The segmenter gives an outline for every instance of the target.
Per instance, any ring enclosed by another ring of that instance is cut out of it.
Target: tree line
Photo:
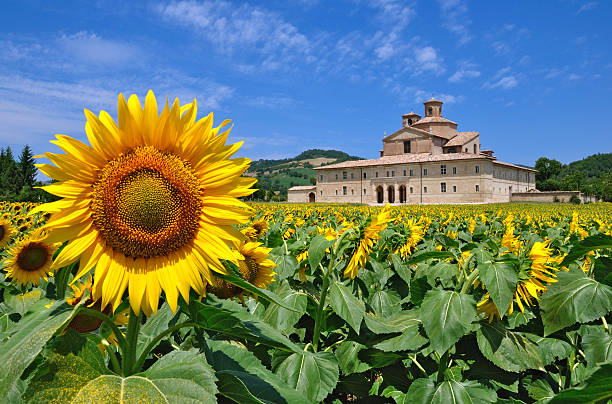
[[[33,153],[29,145],[26,145],[16,160],[10,147],[0,149],[0,200],[14,202],[20,201],[39,202],[45,202],[57,199],[49,193],[35,187],[46,185],[42,182],[36,180],[38,170],[35,164]]]
[[[587,195],[591,195],[596,196],[605,201],[612,202],[612,153],[606,154],[596,154],[588,157],[582,160],[576,161],[565,165],[556,160],[542,157],[537,160],[535,167],[538,171],[536,174],[536,188],[541,191],[571,191],[578,190]]]

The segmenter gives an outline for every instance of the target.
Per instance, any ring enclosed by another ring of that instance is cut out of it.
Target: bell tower
[[[425,117],[441,117],[442,115],[442,106],[443,102],[432,98],[424,103],[425,109]]]

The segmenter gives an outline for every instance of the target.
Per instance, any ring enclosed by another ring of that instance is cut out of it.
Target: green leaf
[[[390,365],[399,361],[400,360],[405,358],[405,354],[400,354],[392,352],[386,352],[376,349],[366,349],[368,350],[363,350],[358,353],[358,358],[369,365],[374,368],[381,368]]]
[[[71,276],[74,269],[78,268],[78,261],[74,263],[57,270],[54,276],[55,291],[57,299],[61,299],[65,298],[65,293]]]
[[[510,328],[511,329],[527,324],[531,320],[536,317],[532,311],[528,311],[522,312],[517,310],[507,317]]]
[[[203,328],[209,331],[216,332],[236,338],[248,340],[257,343],[263,344],[285,350],[296,351],[301,351],[301,348],[291,341],[278,330],[272,327],[268,324],[256,318],[250,313],[244,307],[233,301],[221,299],[209,294],[202,302],[194,301],[191,303],[196,313],[195,321]]]
[[[544,335],[548,335],[556,331],[579,322],[588,322],[603,316],[612,310],[612,288],[590,278],[581,270],[576,268],[566,272],[560,272],[557,277],[558,281],[548,286],[548,291],[544,293],[540,305],[542,320],[544,327]]]
[[[406,261],[406,264],[414,264],[430,259],[438,259],[453,258],[454,256],[452,252],[446,251],[430,251],[425,253],[416,254]]]
[[[434,289],[427,292],[420,309],[420,319],[434,349],[440,354],[446,351],[458,341],[468,330],[476,315],[476,305],[472,295],[461,294],[454,291]]]
[[[491,297],[499,313],[505,314],[510,306],[518,279],[518,277],[511,264],[507,262],[493,262],[489,254],[482,250],[475,252],[477,256],[480,279],[485,286]]]
[[[367,347],[354,341],[346,340],[339,344],[335,352],[338,363],[343,375],[349,375],[355,373],[361,373],[371,368],[368,364],[359,360],[358,353]]]
[[[369,304],[370,304],[376,313],[382,316],[388,316],[397,311],[401,299],[394,290],[381,290],[376,292],[371,296]]]
[[[325,255],[325,251],[334,244],[334,240],[328,240],[322,235],[318,235],[311,240],[310,245],[308,251],[308,260],[311,268],[317,268],[319,264]]]
[[[168,328],[168,324],[175,315],[170,308],[165,302],[154,316],[148,317],[146,323],[140,327],[138,337],[137,352],[136,357],[140,357],[146,346],[160,334]]]
[[[411,276],[411,272],[408,266],[409,265],[404,264],[398,256],[394,254],[391,255],[393,266],[396,272],[408,286],[410,286]]]
[[[283,303],[296,309],[296,311],[290,311],[276,304],[270,304],[267,308],[263,316],[263,321],[269,324],[273,327],[287,334],[306,311],[307,303],[307,296],[305,293],[296,291],[291,288],[285,279],[276,290]]]
[[[547,400],[551,399],[555,394],[552,388],[548,382],[545,379],[535,378],[531,375],[526,377],[521,381],[523,385],[527,391],[530,398],[539,402],[547,402]]]
[[[607,235],[603,234],[597,234],[588,237],[576,243],[567,255],[562,261],[561,266],[567,266],[573,261],[583,256],[590,251],[597,249],[606,248],[612,248],[612,236]]]
[[[612,335],[606,332],[599,326],[595,327],[590,327],[589,332],[582,336],[582,345],[589,367],[594,366],[599,363],[608,362],[612,361]]]
[[[18,331],[11,336],[8,340],[0,344],[0,362],[3,366],[3,370],[0,376],[0,397],[5,397],[14,387],[23,372],[27,368],[50,338],[61,328],[69,322],[76,312],[73,307],[64,302],[55,302],[51,308],[45,308],[51,301],[47,299],[41,299],[32,305],[29,310],[19,322],[17,326]]]
[[[583,385],[578,387],[569,389],[561,392],[552,399],[548,404],[563,404],[586,403],[603,402],[603,400],[612,398],[612,363],[607,363],[602,365],[598,370],[585,381]]]
[[[431,286],[428,282],[427,278],[423,276],[424,277],[413,278],[410,282],[410,301],[417,307],[421,305],[426,294],[430,289],[431,291]]]
[[[23,316],[34,303],[41,299],[42,295],[42,289],[34,289],[30,291],[22,294],[14,292],[10,293],[5,293],[5,300],[4,302],[6,305],[9,313],[18,313]]]
[[[365,318],[364,316],[366,326],[373,332],[381,334],[403,332],[407,326],[406,324],[410,324],[414,320],[419,321],[418,314],[418,310],[413,310],[411,311],[398,311],[389,316],[384,317],[371,313],[366,313]]]
[[[339,377],[339,372],[338,363],[335,356],[330,352],[318,352],[314,353],[306,351],[303,354],[293,353],[279,363],[273,363],[275,373],[291,387],[295,389],[313,402],[319,402],[323,400],[332,392],[338,381]]]
[[[220,394],[239,403],[246,402],[283,403],[288,404],[309,402],[304,396],[288,386],[283,380],[265,367],[251,352],[246,349],[227,342],[207,339],[205,350],[208,361],[215,371],[220,381],[218,386]]]
[[[292,307],[286,305],[279,296],[272,292],[266,289],[261,289],[253,285],[239,276],[231,273],[228,274],[215,273],[215,277],[216,276],[230,283],[258,296],[262,299],[272,303],[277,304],[286,309],[292,311],[296,311],[296,309]]]
[[[433,380],[421,378],[414,381],[405,395],[411,398],[411,402],[417,404],[443,404],[454,403],[458,404],[477,403],[493,403],[497,402],[497,397],[496,393],[482,386],[478,383],[473,381],[459,382],[454,380],[450,380],[436,384]]]
[[[277,279],[281,280],[293,277],[298,269],[299,269],[299,265],[297,260],[294,256],[290,255],[283,254],[281,255],[272,256],[273,260],[277,266],[273,269],[277,274]]]
[[[337,314],[350,325],[357,334],[359,334],[360,326],[365,313],[365,305],[363,301],[355,297],[349,288],[340,282],[334,280],[329,289],[330,305]]]
[[[529,336],[523,333],[513,332],[504,328],[503,324],[498,322],[492,323],[481,322],[481,328],[476,332],[478,346],[482,354],[495,365],[510,372],[518,372],[530,369],[543,369],[546,364],[539,351],[537,344],[532,341]]]
[[[387,339],[374,345],[374,347],[386,352],[391,352],[411,350],[415,350],[427,343],[427,339],[420,335],[419,328],[420,321],[416,320],[412,320],[411,322],[406,324],[404,331],[398,336]]]
[[[217,390],[214,375],[204,356],[195,352],[173,351],[156,361],[146,372],[125,378],[116,375],[102,374],[81,357],[70,354],[66,356],[51,354],[48,360],[47,370],[43,371],[29,387],[26,395],[28,402],[35,403],[43,402],[52,403],[130,402],[201,403],[215,403]]]
[[[441,280],[443,287],[451,287],[453,278],[459,274],[459,266],[455,263],[450,263],[442,261],[434,265],[429,267],[426,272],[427,277],[430,284],[435,284],[435,280],[439,278]]]

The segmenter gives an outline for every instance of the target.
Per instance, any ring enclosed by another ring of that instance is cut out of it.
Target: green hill
[[[612,153],[598,153],[565,165],[555,160],[542,157],[537,160],[535,167],[539,172],[536,175],[536,185],[538,189],[543,191],[552,190],[579,190],[588,195],[595,195],[607,201],[612,201]]]
[[[286,200],[287,196],[287,190],[293,186],[307,185],[316,183],[316,173],[314,168],[319,166],[337,163],[349,160],[358,160],[362,158],[353,156],[341,151],[331,150],[312,149],[307,150],[292,158],[280,159],[275,160],[271,159],[262,159],[252,162],[250,168],[244,175],[257,177],[258,181],[256,186],[259,190],[253,195],[253,199],[260,200]]]

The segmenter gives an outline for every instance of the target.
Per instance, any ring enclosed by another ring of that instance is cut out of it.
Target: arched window
[[[412,119],[408,119],[408,121],[407,121],[409,126],[411,126],[413,122]]]
[[[430,116],[432,116],[433,110],[433,108],[432,107],[428,107],[427,111],[427,115]]]

